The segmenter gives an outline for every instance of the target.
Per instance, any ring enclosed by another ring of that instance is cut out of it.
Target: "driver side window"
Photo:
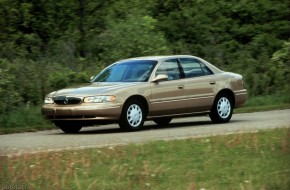
[[[158,68],[156,72],[156,76],[162,74],[164,74],[168,76],[168,80],[175,80],[180,78],[180,72],[177,61],[176,59],[169,59],[171,60],[167,60],[162,63]]]

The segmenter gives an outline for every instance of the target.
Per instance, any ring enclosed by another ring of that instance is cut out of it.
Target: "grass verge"
[[[213,189],[217,190],[232,189],[249,190],[253,189],[274,190],[288,190],[290,186],[290,128],[282,128],[273,130],[250,133],[245,133],[196,139],[165,141],[160,141],[143,144],[114,147],[97,148],[73,151],[50,152],[0,158],[0,185],[24,186],[28,189],[99,189],[116,189],[120,190],[141,189],[174,189],[187,190],[202,189],[206,190]]]
[[[34,106],[36,107],[21,107],[17,110],[16,110],[0,115],[0,134],[5,134],[21,132],[29,132],[43,130],[50,129],[54,129],[54,128],[53,124],[49,122],[44,119],[43,118],[40,111],[40,107]]]
[[[277,95],[258,96],[249,98],[246,105],[245,106],[234,110],[234,113],[241,113],[250,112],[265,111],[281,109],[289,109],[290,107],[290,99],[288,94],[275,94]]]

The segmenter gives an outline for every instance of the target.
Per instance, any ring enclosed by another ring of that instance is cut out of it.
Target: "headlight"
[[[44,103],[47,104],[53,104],[54,102],[52,98],[53,97],[45,97]]]
[[[93,96],[89,97],[85,97],[84,99],[84,103],[94,103],[109,102],[113,102],[117,99],[116,98],[115,96]]]

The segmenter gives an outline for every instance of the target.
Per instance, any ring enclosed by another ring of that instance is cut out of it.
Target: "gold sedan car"
[[[221,70],[204,60],[195,56],[179,55],[173,55],[171,56],[156,56],[132,58],[119,61],[107,67],[92,79],[88,85],[78,87],[59,90],[51,93],[46,96],[42,110],[43,115],[63,131],[67,133],[76,133],[84,126],[107,123],[118,123],[121,128],[127,130],[137,130],[142,128],[145,120],[152,120],[159,125],[167,125],[175,117],[180,117],[205,114],[209,115],[213,123],[227,123],[232,117],[233,109],[241,106],[245,104],[247,97],[247,91],[244,86],[243,80],[241,75],[229,72],[225,72]]]

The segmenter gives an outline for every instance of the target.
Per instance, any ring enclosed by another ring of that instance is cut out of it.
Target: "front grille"
[[[66,105],[77,104],[81,103],[81,98],[71,97],[59,96],[54,98],[53,99],[55,104],[62,105]]]

